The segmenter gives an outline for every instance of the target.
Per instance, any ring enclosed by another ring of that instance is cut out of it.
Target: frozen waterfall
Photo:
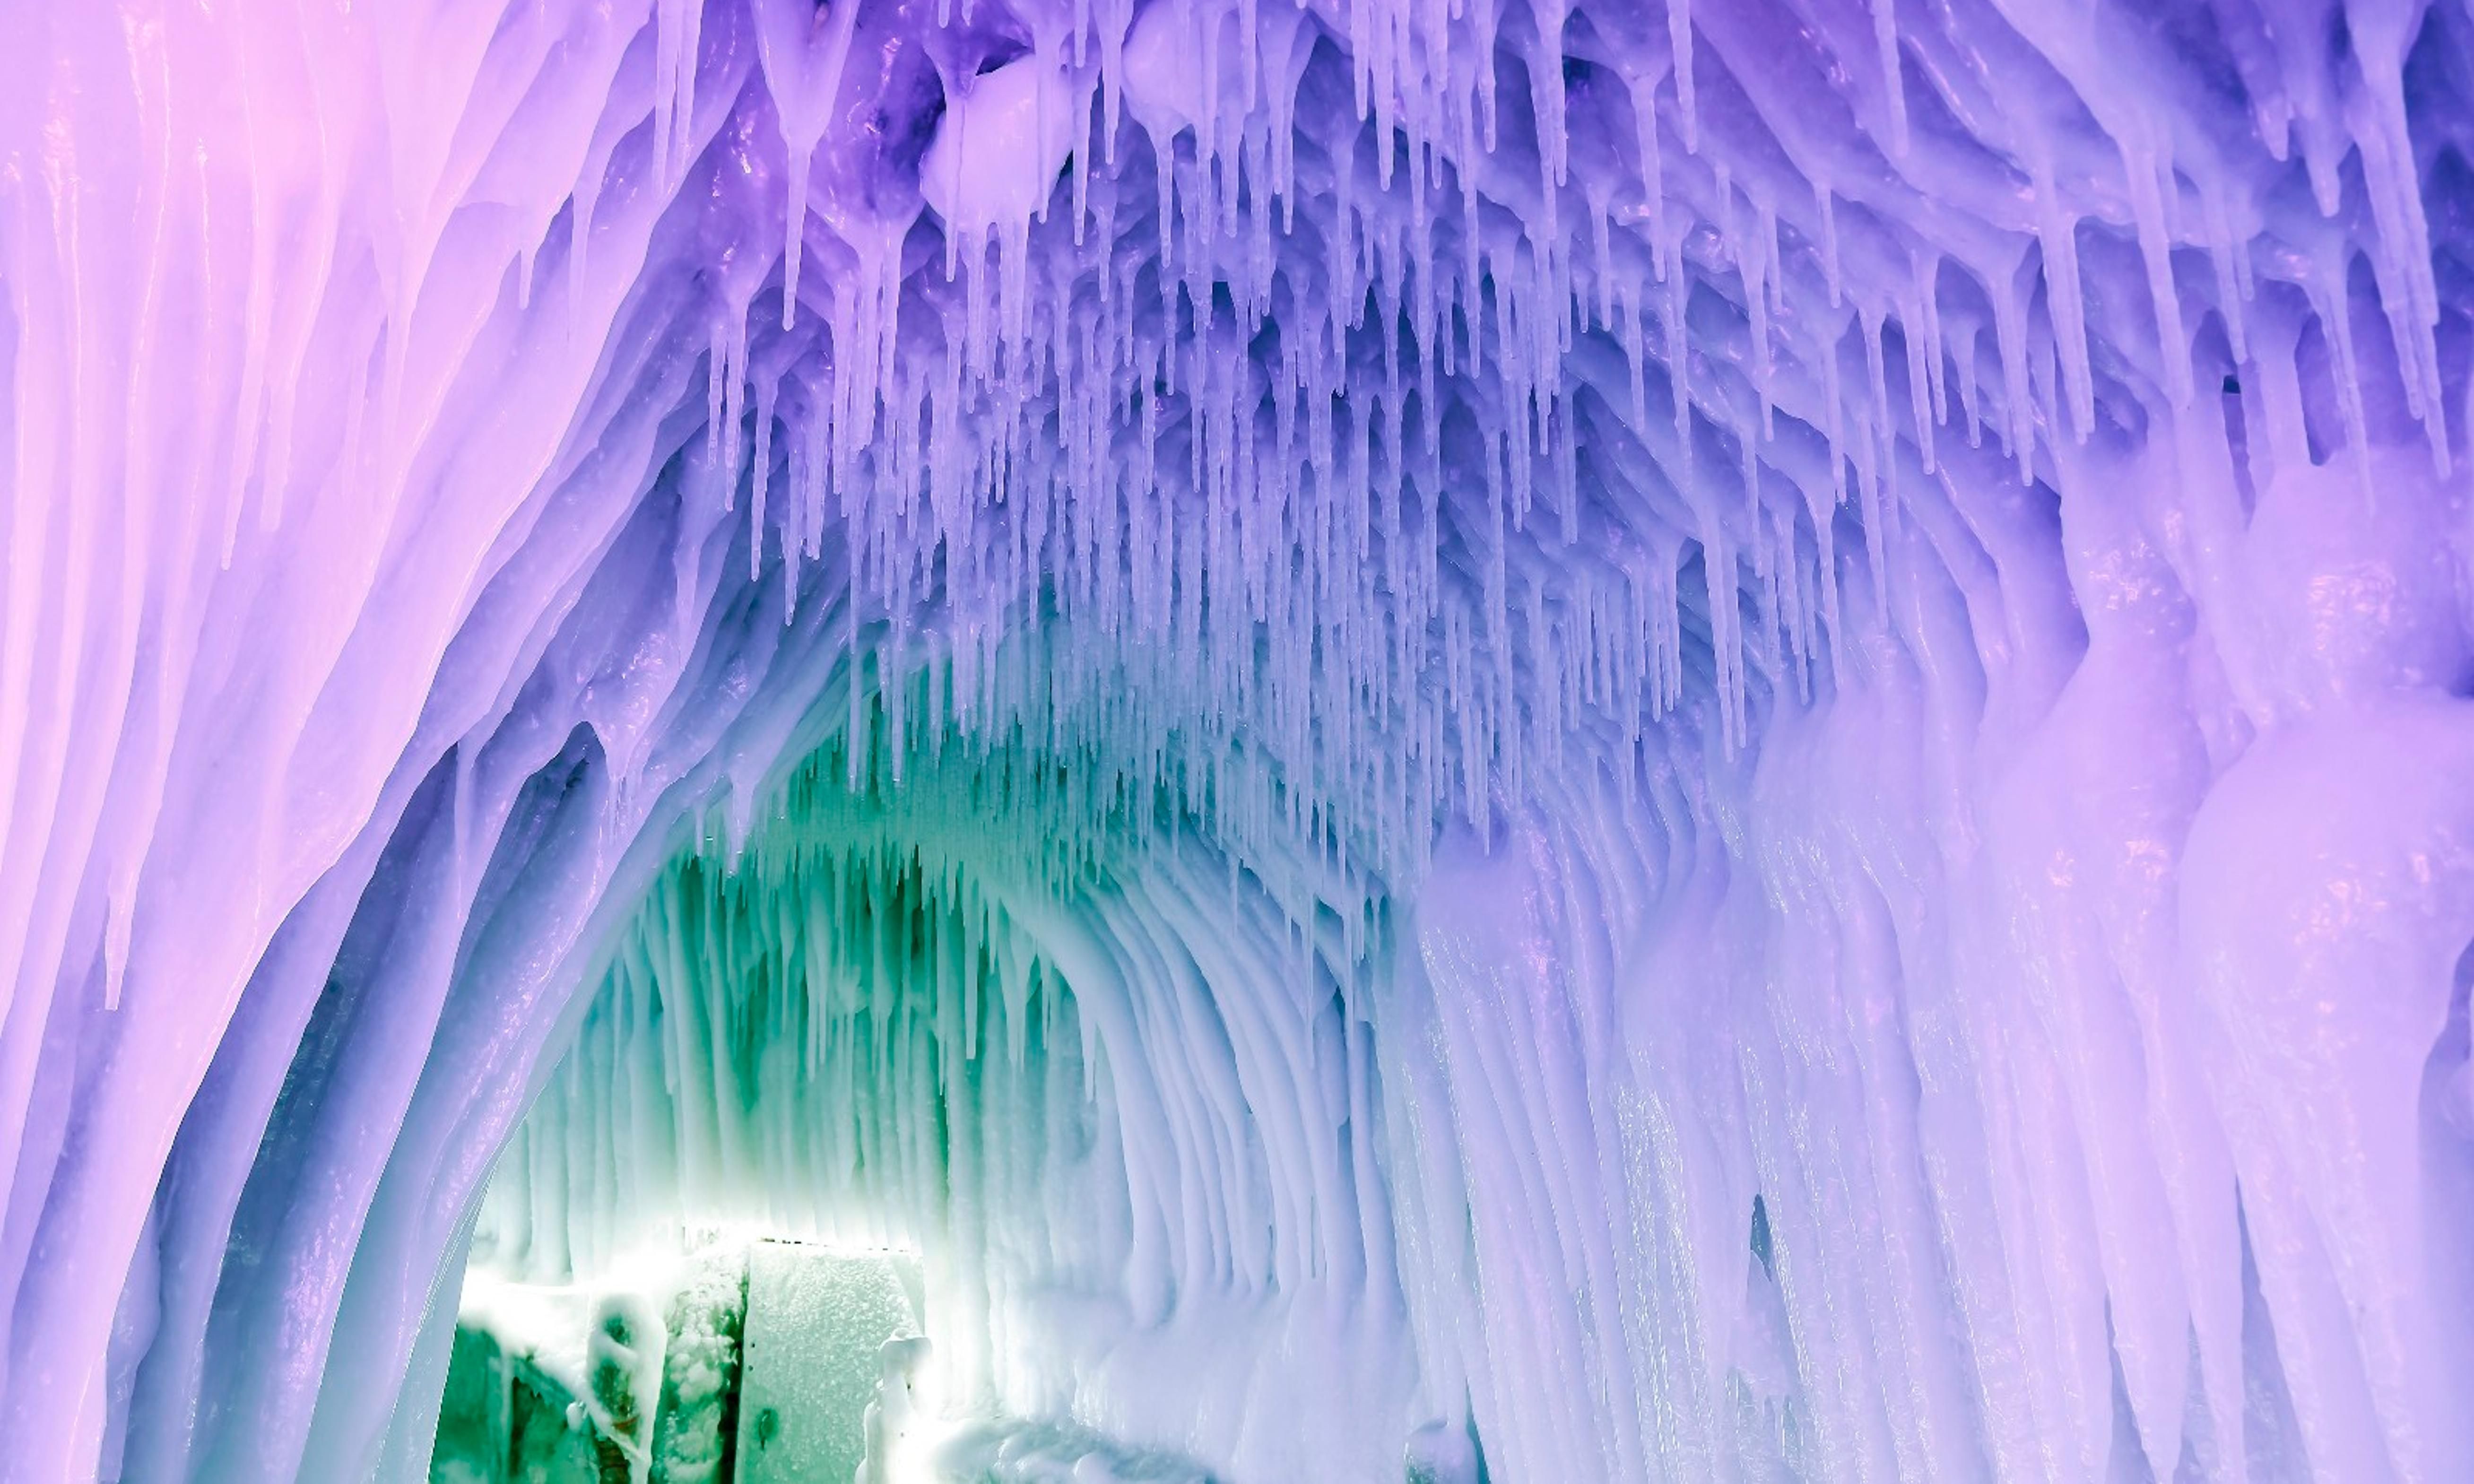
[[[2474,0],[0,0],[0,1484],[760,1484],[792,1468],[865,1481],[1215,1479],[1233,1484],[2474,1480]]]

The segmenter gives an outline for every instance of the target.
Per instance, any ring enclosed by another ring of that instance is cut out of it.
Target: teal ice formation
[[[2474,4],[2435,0],[0,0],[0,1484],[767,1484],[775,1478],[1496,1484],[1905,1481],[2435,1481],[2474,1478]]]

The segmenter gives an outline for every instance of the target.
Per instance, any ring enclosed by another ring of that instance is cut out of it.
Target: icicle
[[[1693,70],[1693,45],[1689,0],[1667,0],[1666,8],[1677,94],[1680,133],[1687,154],[1698,154],[1699,136]]]
[[[2175,408],[2187,406],[2193,393],[2192,349],[2184,329],[2178,288],[2174,284],[2171,260],[2171,244],[2165,219],[2165,191],[2171,187],[2171,160],[2134,151],[2124,142],[2122,153],[2157,326],[2158,349],[2169,397]]]
[[[1834,310],[1840,308],[1843,303],[1839,248],[1834,216],[1835,195],[1829,186],[1816,180],[1815,194],[1820,222],[1822,259],[1830,307]]]
[[[1880,70],[1888,112],[1890,137],[1888,153],[1894,160],[1905,160],[1910,149],[1906,100],[1904,84],[1904,69],[1899,48],[1895,0],[1870,0]]]
[[[2031,159],[2031,183],[2038,208],[2038,233],[2043,252],[2048,311],[2057,352],[2074,437],[2084,442],[2093,430],[2095,401],[2086,318],[2086,301],[2079,275],[2075,218],[2062,208],[2050,161],[2039,157]]]

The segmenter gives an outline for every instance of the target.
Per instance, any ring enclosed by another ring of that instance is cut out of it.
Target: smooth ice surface
[[[411,1481],[434,1446],[464,1267],[580,1286],[715,1223],[918,1251],[946,1416],[1093,1440],[1088,1458],[1173,1455],[1227,1480],[1960,1479],[2446,1479],[2474,1476],[2473,713],[2468,522],[2474,10],[2450,0],[229,0],[0,5],[0,1480]],[[649,1464],[652,1311],[578,1357],[580,1386]]]

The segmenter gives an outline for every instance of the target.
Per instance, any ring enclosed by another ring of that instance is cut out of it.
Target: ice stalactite
[[[430,1452],[464,1259],[587,1273],[634,1234],[719,1219],[906,1241],[934,1275],[950,1394],[1044,1434],[1178,1452],[1230,1477],[1838,1478],[2450,1478],[2472,1472],[2474,1115],[2462,963],[2474,932],[2466,488],[2474,12],[2413,0],[910,0],[54,7],[0,2],[0,1480],[419,1478]]]

